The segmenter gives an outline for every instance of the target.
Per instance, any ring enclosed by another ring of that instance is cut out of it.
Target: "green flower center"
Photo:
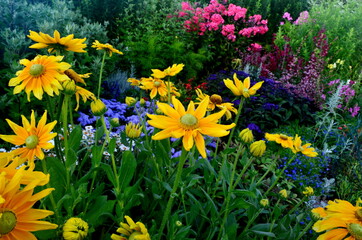
[[[31,66],[29,71],[30,75],[34,76],[32,77],[37,77],[41,75],[42,73],[43,75],[44,70],[45,70],[43,65],[39,64],[35,64]]]
[[[0,238],[3,234],[4,235],[9,233],[15,228],[17,221],[16,215],[12,212],[10,211],[4,211],[6,212],[0,212]]]
[[[161,84],[161,82],[159,81],[155,81],[154,84],[155,87],[159,87]]]
[[[180,122],[182,127],[188,130],[190,130],[194,129],[198,127],[198,120],[194,115],[187,113],[180,118]]]
[[[362,226],[360,224],[354,223],[350,223],[352,224],[348,224],[347,227],[348,230],[351,235],[352,236],[357,240],[362,240]]]
[[[30,135],[32,136],[28,136],[25,141],[25,144],[28,149],[33,149],[38,145],[39,141],[38,136],[34,135]]]

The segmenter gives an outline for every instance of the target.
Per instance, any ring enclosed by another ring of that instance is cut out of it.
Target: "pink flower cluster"
[[[227,1],[220,3],[216,0],[211,0],[209,4],[204,8],[192,6],[189,2],[182,2],[182,10],[178,14],[178,18],[184,18],[184,27],[189,32],[196,32],[200,35],[203,35],[207,32],[218,31],[229,40],[234,42],[237,38],[237,34],[248,38],[260,34],[264,34],[268,31],[267,20],[263,20],[261,15],[254,15],[247,18],[246,15],[247,9],[233,4],[227,5]]]

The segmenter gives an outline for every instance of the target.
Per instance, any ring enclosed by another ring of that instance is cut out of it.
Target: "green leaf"
[[[80,145],[83,133],[82,132],[82,127],[80,125],[76,125],[78,126],[75,126],[71,133],[69,137],[69,141],[68,143],[71,148],[75,151],[77,151]]]
[[[111,154],[113,154],[115,150],[116,146],[116,138],[112,138],[109,143],[108,146],[108,152]]]
[[[119,181],[120,185],[120,192],[122,192],[128,186],[132,179],[136,169],[137,165],[136,159],[131,151],[124,151],[122,155],[121,166],[118,172]]]
[[[266,236],[275,238],[276,237],[274,233],[270,232],[265,232],[261,231],[251,230],[253,232],[258,235]]]
[[[102,148],[102,146],[93,146],[92,149],[92,163],[93,167],[98,167],[100,164],[103,154],[103,152],[101,152]]]

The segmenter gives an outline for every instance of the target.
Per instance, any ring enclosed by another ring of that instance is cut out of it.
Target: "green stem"
[[[237,125],[239,117],[240,117],[241,111],[243,104],[244,99],[243,96],[240,99],[240,103],[238,108],[238,112],[237,112],[234,123]],[[235,126],[231,131],[229,135],[228,141],[226,146],[225,149],[228,149],[231,142],[231,140],[235,130]],[[220,169],[218,173],[218,176],[216,182],[216,186],[213,194],[213,198],[215,195],[217,190],[217,186],[219,182],[221,179],[221,166]],[[221,165],[222,166],[224,165],[228,155],[224,154]]]
[[[168,81],[166,82],[168,82],[167,86],[168,94],[168,104],[171,104],[171,86],[170,77],[168,77]]]
[[[276,218],[275,220],[274,215],[276,208],[277,207],[273,208],[273,210],[271,214],[272,219],[273,219],[269,229],[269,232],[273,232],[272,231]],[[280,202],[280,199],[278,199],[276,204],[274,205],[277,206],[278,206]],[[271,238],[269,237],[266,239],[268,240]]]
[[[244,229],[243,230],[242,235],[240,236],[244,236],[247,232],[250,227],[255,220],[260,214],[263,210],[263,208],[260,208],[252,217],[248,222]],[[242,239],[246,239],[244,238],[239,238]]]
[[[268,167],[267,171],[264,173],[264,175],[260,178],[256,184],[257,185],[258,185],[263,181],[261,180],[265,180],[264,179],[272,169],[272,168],[273,167],[271,163]]]
[[[278,182],[280,178],[284,172],[285,170],[289,165],[296,157],[296,153],[291,159],[290,157],[290,160],[286,163],[284,167],[279,173],[276,179],[273,183],[268,189],[265,193],[265,197],[270,191],[271,190],[272,190]]]
[[[249,159],[248,157],[248,161],[244,166],[241,172],[238,176],[237,180],[236,180],[233,188],[235,189],[238,184],[240,181],[242,177],[245,173],[246,171],[252,163],[253,162],[255,158],[254,157],[250,157]]]
[[[158,240],[160,240],[162,236],[163,231],[166,225],[166,223],[169,219],[170,214],[174,199],[176,197],[176,193],[181,179],[183,169],[185,161],[186,161],[187,153],[185,149],[183,148],[179,163],[178,164],[176,175],[174,183],[166,208],[161,224],[159,231]]]
[[[303,198],[290,210],[289,211],[286,215],[286,216],[290,216],[304,201],[306,197],[307,196],[303,196]]]
[[[66,94],[63,100],[62,111],[61,115],[62,117],[63,131],[65,155],[65,164],[67,171],[66,178],[67,185],[67,190],[70,184],[70,171],[69,166],[71,165],[67,162],[69,162],[68,154],[69,150],[68,141],[68,105],[70,96]]]
[[[236,170],[237,162],[239,161],[239,157],[243,149],[244,149],[242,145],[240,145],[236,154],[233,166],[232,174],[231,174],[228,192],[226,199],[226,204],[225,211],[222,224],[221,224],[218,236],[217,240],[218,239],[222,239],[219,237],[221,237],[224,231],[224,227],[226,223],[228,215],[229,215],[229,208],[231,196],[234,189],[233,183],[235,174],[236,174]]]
[[[310,228],[314,223],[315,222],[311,220],[308,224],[300,233],[296,239],[297,240],[301,239],[303,236]]]
[[[98,90],[97,97],[99,100],[101,88],[102,77],[104,64],[105,62],[106,52],[105,50],[102,58],[102,60],[100,70],[98,85]]]

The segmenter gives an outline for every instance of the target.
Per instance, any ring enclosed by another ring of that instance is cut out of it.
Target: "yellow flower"
[[[268,206],[269,204],[269,200],[267,199],[261,199],[260,202],[260,204],[264,207]]]
[[[151,90],[150,95],[151,99],[153,99],[158,94],[161,96],[167,96],[168,90],[166,85],[164,81],[160,79],[156,78],[142,78],[141,84],[140,88],[146,90]]]
[[[311,210],[311,211],[314,217],[318,219],[325,218],[327,215],[327,213],[325,209],[321,207],[318,207]]]
[[[158,78],[161,79],[167,76],[174,76],[179,73],[183,69],[184,65],[185,64],[173,64],[172,67],[169,67],[163,71],[159,70],[160,69],[152,69],[150,70],[154,73],[150,75],[154,77],[154,78]]]
[[[249,96],[255,95],[257,90],[261,87],[264,81],[259,82],[254,85],[255,86],[250,87],[250,77],[245,78],[243,82],[237,78],[237,76],[235,72],[233,76],[234,82],[233,81],[229,79],[225,79],[223,80],[226,87],[230,89],[233,93],[234,95],[239,96],[243,95],[246,98],[251,97]]]
[[[77,86],[76,85],[76,90],[75,94],[77,105],[75,109],[75,111],[78,111],[79,106],[79,102],[80,98],[81,97],[84,103],[88,100],[87,99],[95,101],[96,99],[96,98],[95,94],[81,87]]]
[[[63,62],[59,62],[64,58],[61,56],[39,56],[30,61],[26,59],[20,60],[20,64],[24,65],[26,67],[22,70],[17,72],[16,75],[17,77],[10,79],[9,86],[15,86],[13,93],[16,94],[20,93],[23,89],[27,93],[28,101],[30,101],[30,93],[33,92],[34,96],[40,100],[41,100],[44,92],[51,96],[55,93],[57,95],[59,94],[59,90],[62,90],[63,88],[60,82],[70,79],[62,72],[70,68],[70,64]]]
[[[41,180],[39,179],[33,179],[28,185],[21,185],[22,178],[24,173],[25,165],[19,169],[17,169],[14,175],[11,179],[8,179],[5,172],[0,172],[0,238],[5,240],[36,239],[36,238],[31,232],[35,231],[55,229],[59,226],[45,221],[39,221],[53,214],[53,212],[48,210],[32,208],[36,202],[50,194],[55,189],[51,188],[45,189],[33,195],[34,189]]]
[[[254,136],[253,135],[252,130],[248,129],[250,128],[245,128],[247,129],[243,129],[240,133],[239,136],[245,143],[249,143],[253,141],[254,140]]]
[[[127,223],[123,223],[123,222],[120,223],[120,227],[115,231],[121,235],[113,234],[111,235],[111,239],[114,240],[151,240],[150,236],[147,229],[143,223],[141,222],[137,222],[135,223],[129,216],[125,216]]]
[[[318,239],[326,239],[343,240],[341,239],[357,240],[362,239],[362,207],[354,206],[350,203],[348,201],[336,199],[335,201],[329,201],[327,206],[325,208],[324,214],[319,216],[323,219],[316,222],[313,226],[313,230],[317,232],[326,232],[319,236]],[[312,209],[316,212],[320,212],[320,210]],[[348,234],[349,238],[345,238]]]
[[[137,100],[135,98],[131,97],[126,97],[125,99],[125,103],[129,106],[134,106],[132,105],[136,104]]]
[[[95,40],[92,45],[93,48],[96,48],[96,50],[104,50],[109,54],[110,58],[114,52],[115,53],[122,55],[123,53],[116,49],[110,44],[107,43],[105,44],[100,43],[98,40]]]
[[[89,227],[87,223],[88,222],[86,222],[80,218],[79,218],[74,217],[67,220],[63,227],[63,238],[66,240],[82,240],[87,236]]]
[[[312,187],[308,186],[306,187],[305,187],[304,191],[302,193],[306,196],[312,196],[314,193],[314,191]]]
[[[20,184],[28,184],[34,181],[34,180],[38,180],[37,184],[38,186],[42,186],[48,183],[49,181],[49,174],[45,174],[42,172],[38,171],[34,171],[35,165],[36,164],[31,164],[33,165],[29,165],[24,168],[23,175],[20,181]],[[5,164],[1,165],[0,163],[0,173],[6,173],[5,177],[9,180],[10,180],[14,177],[17,172],[20,165],[24,163],[24,160],[19,158],[20,157],[16,157],[10,161],[9,164]]]
[[[81,74],[76,73],[73,69],[68,69],[63,73],[65,74],[71,79],[78,83],[82,83],[82,84],[86,85],[85,80],[84,82],[84,78],[89,78],[91,73]]]
[[[336,67],[336,63],[332,63],[334,64],[328,64],[327,68],[328,67],[330,69],[335,69]]]
[[[10,152],[15,156],[19,156],[28,160],[31,165],[34,161],[34,158],[37,157],[41,159],[45,158],[42,149],[51,149],[55,146],[48,141],[52,140],[58,133],[51,133],[57,121],[46,124],[47,118],[47,110],[43,115],[39,121],[37,127],[35,121],[35,114],[32,110],[30,123],[22,114],[22,119],[23,127],[20,126],[8,119],[6,119],[9,125],[16,135],[0,135],[0,138],[15,145],[25,145],[24,147],[18,148]]]
[[[315,157],[319,154],[315,151],[315,149],[309,146],[311,145],[310,143],[304,144],[302,147],[302,142],[300,136],[296,135],[293,142],[294,148],[292,148],[292,151],[295,153],[300,152],[305,155],[309,157]]]
[[[285,148],[289,148],[293,150],[294,148],[293,138],[283,134],[271,134],[267,133],[266,132],[265,137],[268,141],[274,141],[279,144],[283,147]]]
[[[282,198],[287,198],[288,197],[288,193],[286,189],[283,189],[279,191],[280,196],[284,197]]]
[[[127,124],[125,128],[126,135],[130,138],[138,138],[140,135],[142,130],[142,126],[138,125],[140,124],[135,124],[132,122],[131,122]]]
[[[93,101],[92,101],[90,105],[92,113],[96,116],[102,116],[105,112],[106,114],[107,109],[106,105],[101,101],[103,100],[97,99]]]
[[[250,146],[250,151],[253,156],[257,157],[261,157],[264,153],[266,150],[266,145],[264,140],[258,140],[260,141],[253,142]]]
[[[203,100],[208,97],[209,98],[209,102],[207,110],[210,111],[214,110],[215,108],[216,107],[217,107],[222,110],[226,109],[225,113],[226,119],[229,120],[232,116],[231,112],[237,113],[237,109],[233,107],[233,105],[234,104],[226,102],[224,104],[222,98],[220,95],[214,94],[210,96],[204,93],[203,93],[201,89],[196,89],[196,93],[198,97],[195,99],[199,101],[194,104],[198,104]]]
[[[55,52],[57,50],[63,50],[77,52],[81,53],[82,52],[87,52],[83,49],[87,46],[83,43],[86,41],[86,38],[80,39],[75,39],[73,34],[67,36],[62,38],[61,39],[60,34],[56,29],[54,32],[54,38],[49,35],[41,32],[38,33],[30,30],[30,35],[27,36],[34,41],[39,42],[37,43],[32,45],[28,48],[34,48],[38,49],[47,48],[49,53]]]
[[[167,104],[163,103],[157,103],[158,107],[166,116],[154,115],[147,114],[150,119],[148,123],[152,126],[163,130],[152,136],[152,140],[159,140],[171,137],[178,138],[183,137],[183,146],[188,152],[193,146],[195,144],[202,157],[206,158],[205,142],[204,141],[203,135],[208,135],[214,137],[222,137],[229,134],[229,130],[235,126],[235,124],[225,125],[217,124],[218,120],[225,114],[225,110],[210,115],[205,117],[209,99],[205,98],[200,104],[196,110],[195,108],[195,104],[191,101],[188,106],[187,111],[179,100],[174,97],[172,97],[173,108]]]

